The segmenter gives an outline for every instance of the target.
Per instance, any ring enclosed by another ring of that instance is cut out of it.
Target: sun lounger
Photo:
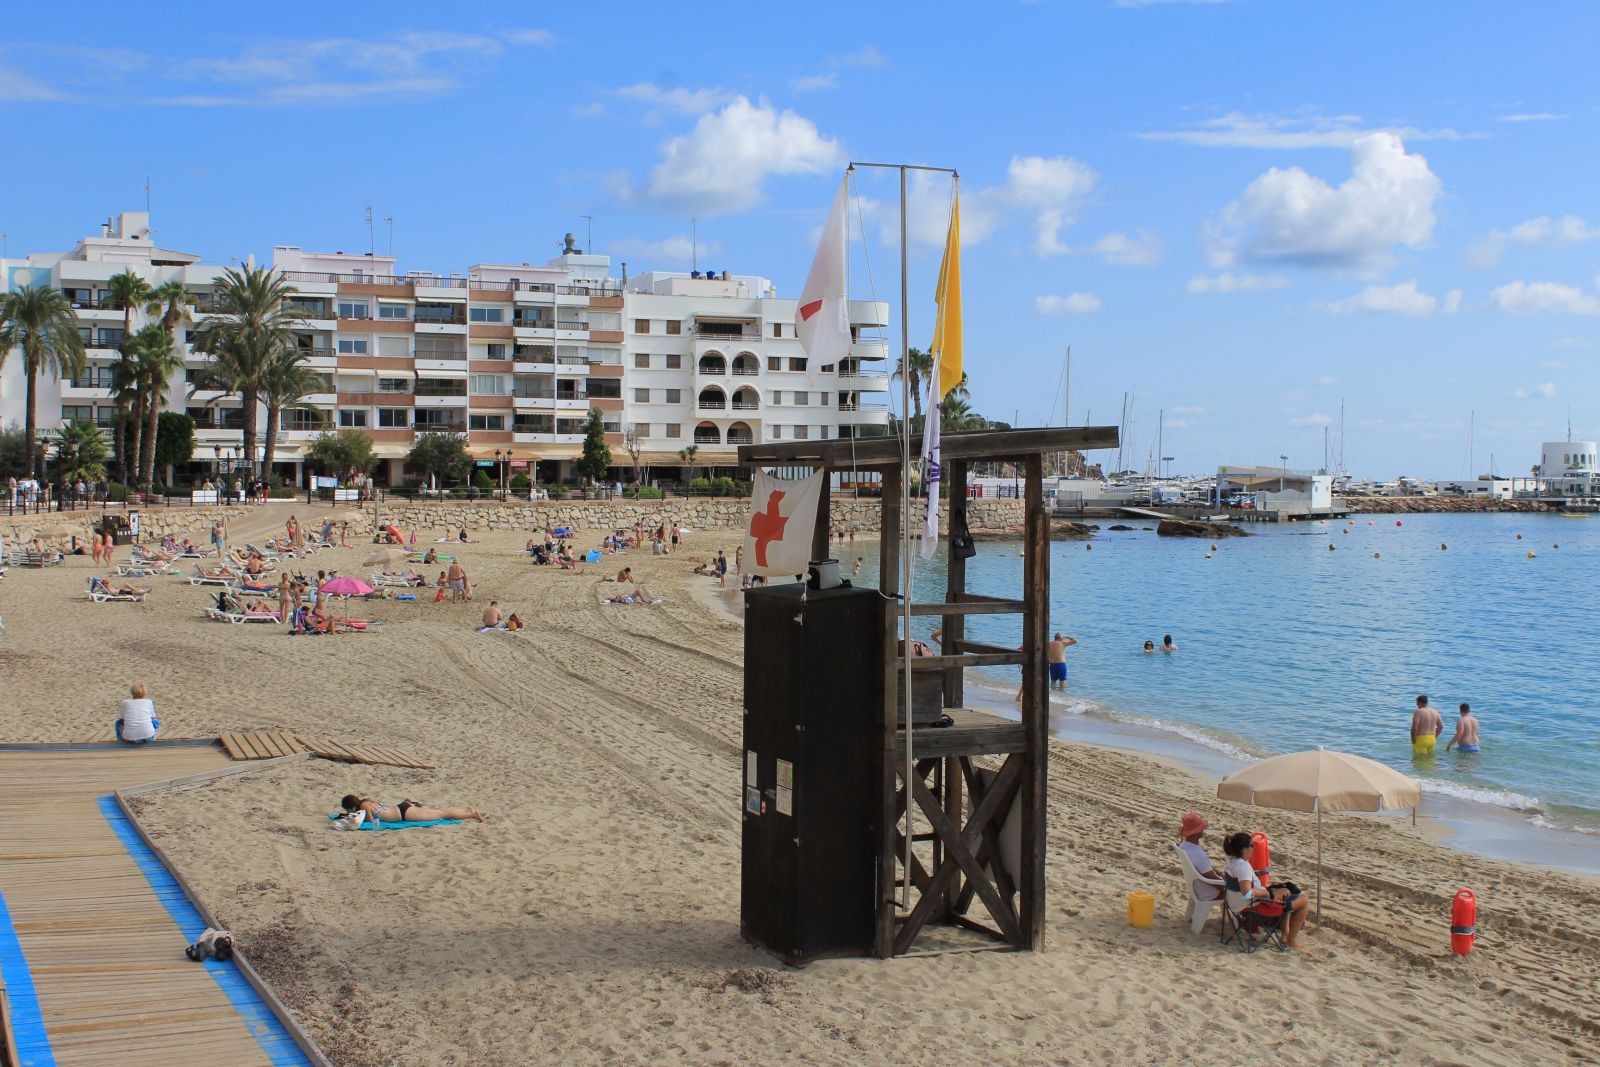
[[[40,552],[29,550],[24,550],[12,554],[11,565],[40,568],[51,566],[60,565],[63,560],[62,552],[51,550]]]
[[[194,568],[195,574],[187,579],[192,586],[210,585],[231,586],[241,581],[242,574],[224,568],[225,574],[209,574],[197,563]]]
[[[426,580],[419,582],[410,580],[407,576],[381,573],[376,573],[369,576],[369,584],[376,588],[421,588],[426,586]]]
[[[122,594],[112,592],[108,584],[102,578],[94,577],[89,580],[87,592],[89,599],[98,604],[114,602],[129,602],[142,604],[148,594],[144,593],[134,594]]]
[[[280,621],[276,611],[248,611],[237,597],[225,594],[219,606],[208,607],[205,612],[208,618],[233,624],[258,623],[276,623]]]
[[[168,561],[143,561],[136,559],[129,562],[116,564],[116,572],[119,576],[130,577],[150,577],[165,574],[169,572],[171,565]]]

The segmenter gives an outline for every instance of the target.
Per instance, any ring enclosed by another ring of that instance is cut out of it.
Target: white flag
[[[922,451],[926,497],[924,527],[921,535],[920,554],[924,560],[932,559],[938,550],[939,494],[942,475],[941,458],[941,414],[939,406],[939,362],[935,360],[928,378]]]
[[[744,545],[744,569],[750,573],[770,577],[803,575],[809,567],[815,522],[824,471],[820,470],[807,478],[798,480],[780,480],[758,470],[755,475],[751,498],[751,508]]]
[[[823,365],[835,366],[847,355],[851,343],[848,318],[847,268],[848,240],[848,173],[838,190],[798,304],[795,323],[796,333],[807,355],[808,384],[815,383]]]

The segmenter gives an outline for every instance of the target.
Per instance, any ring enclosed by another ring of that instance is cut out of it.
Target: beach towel
[[[552,532],[553,536],[560,538],[573,537],[573,530],[569,527],[564,526],[554,528]]]
[[[596,563],[600,561],[602,557],[602,553],[598,550],[591,550],[585,554],[584,559],[586,563]]]
[[[357,829],[362,830],[397,830],[459,824],[462,820],[450,819],[439,820],[396,822],[376,822],[364,819]],[[328,815],[329,819],[336,822],[343,817],[344,813],[336,813]]]

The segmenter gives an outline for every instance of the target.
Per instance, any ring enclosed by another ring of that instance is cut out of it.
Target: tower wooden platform
[[[891,612],[884,627],[884,698],[877,750],[877,898],[874,952],[882,958],[908,953],[930,922],[947,923],[984,934],[998,947],[1040,950],[1044,947],[1048,724],[1049,524],[1043,497],[1044,454],[1117,447],[1116,427],[950,432],[941,441],[950,530],[965,530],[970,463],[1017,463],[1024,473],[1023,587],[1018,598],[969,593],[964,559],[943,536],[948,579],[943,602],[911,605],[913,616],[939,616],[943,630],[941,655],[908,658],[900,653],[900,611]],[[745,445],[738,448],[741,465],[882,472],[880,592],[901,600],[901,566],[903,454],[899,437]],[[1022,668],[1021,723],[963,707],[966,668],[1011,664]],[[944,704],[956,721],[950,727],[900,729],[897,697],[902,670],[941,672]],[[965,639],[965,619],[974,614],[1020,614],[1020,641],[1011,648]],[[829,488],[824,480],[813,547],[814,558],[829,557]],[[1014,810],[1020,823],[1014,873],[1007,868],[1006,825]],[[969,914],[974,900],[983,903],[986,919]],[[920,435],[913,435],[910,456],[920,454]],[[901,900],[900,882],[908,877],[912,888]],[[914,767],[905,769],[908,742]],[[913,843],[906,872],[908,835]]]

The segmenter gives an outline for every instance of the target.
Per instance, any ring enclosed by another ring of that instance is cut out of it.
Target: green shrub
[[[662,499],[663,494],[661,489],[652,487],[639,487],[636,491],[636,499],[651,500],[657,500]]]
[[[725,476],[714,479],[711,483],[711,488],[714,496],[727,497],[735,495],[735,484],[733,479]]]
[[[297,491],[292,487],[282,484],[282,480],[280,477],[278,485],[272,487],[269,494],[271,499],[295,499],[298,495]]]
[[[703,477],[693,478],[688,488],[693,492],[708,492],[711,487],[711,481],[707,478]]]
[[[489,475],[486,471],[480,468],[475,473],[472,480],[472,486],[480,490],[488,490],[493,488],[494,484]]]
[[[518,472],[512,475],[509,484],[510,488],[514,490],[528,490],[531,486],[531,481],[528,475],[523,472]]]

